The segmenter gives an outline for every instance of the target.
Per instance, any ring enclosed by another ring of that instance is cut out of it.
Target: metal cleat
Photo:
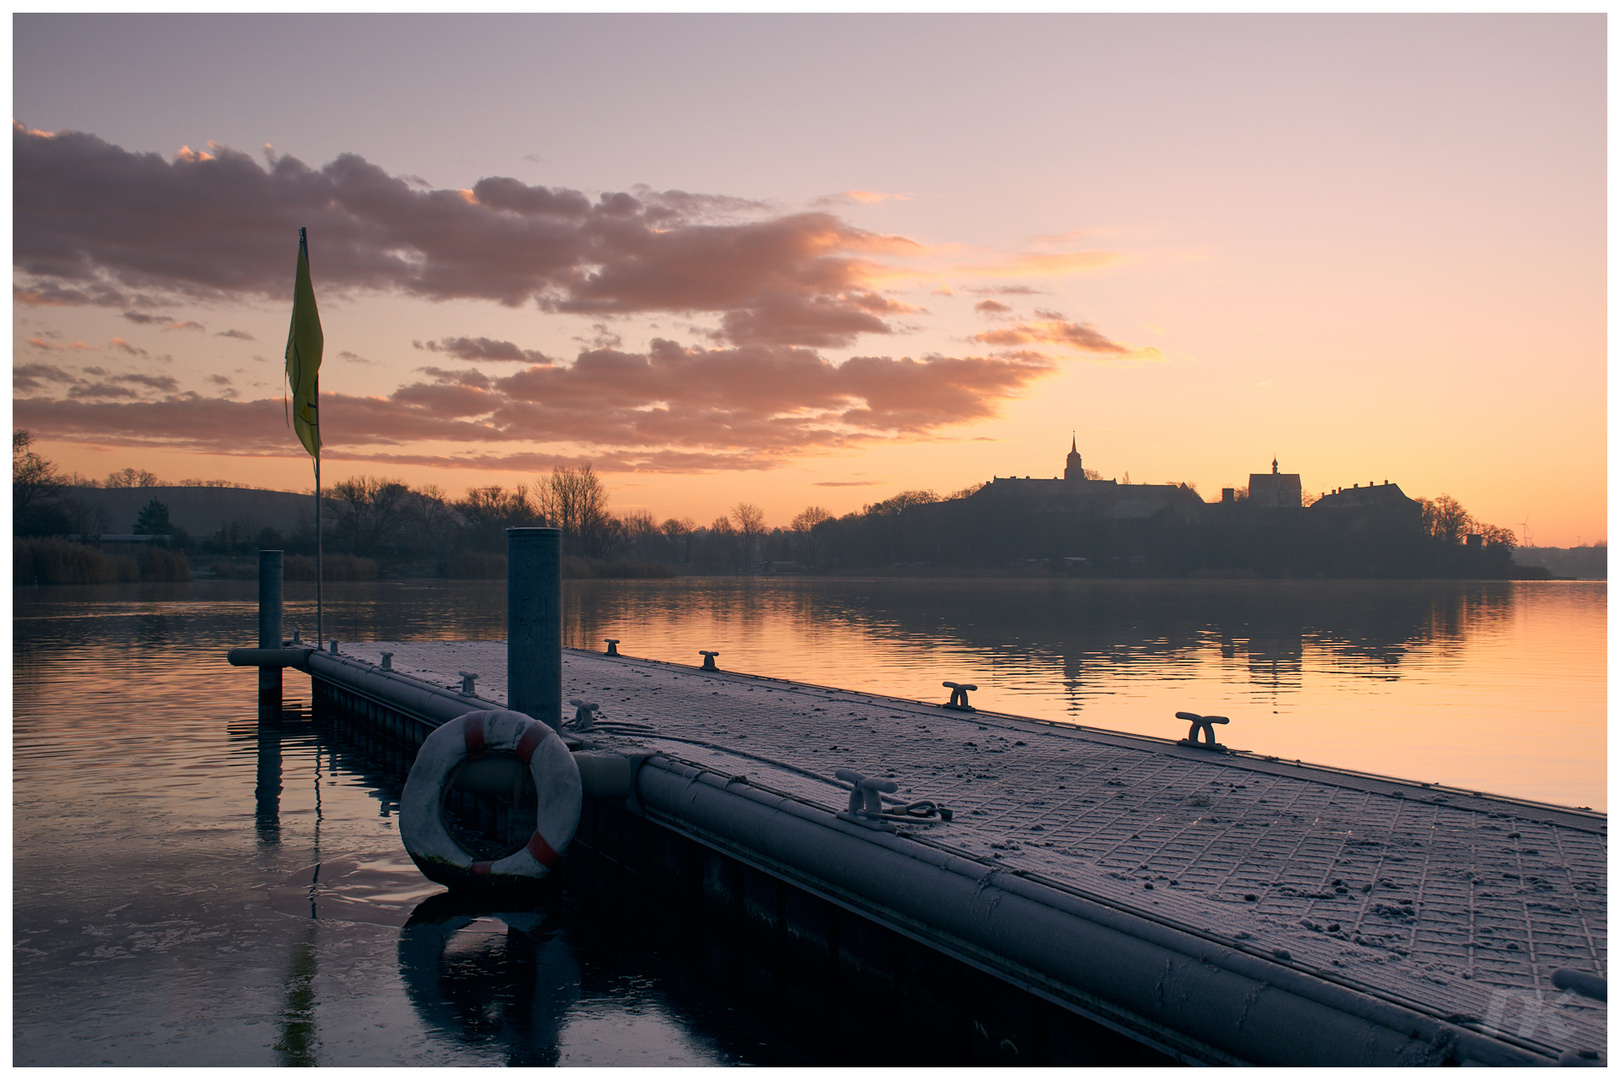
[[[946,681],[941,684],[952,690],[950,701],[940,707],[954,709],[960,711],[976,711],[968,702],[967,691],[975,691],[979,688],[974,684],[961,684],[954,682]]]
[[[1552,973],[1552,982],[1555,988],[1568,991],[1598,1001],[1606,1001],[1606,979],[1602,976],[1592,973],[1569,968],[1559,967]]]
[[[715,671],[719,670],[718,669],[713,659],[720,654],[716,651],[700,650],[700,654],[705,658],[700,670]]]
[[[339,650],[338,646],[339,644],[338,639],[331,639],[330,646],[330,652],[335,655]]]
[[[895,781],[876,778],[868,778],[851,770],[840,769],[835,772],[836,778],[852,784],[848,813],[872,819],[881,819],[884,811],[879,793],[893,793],[899,789]]]
[[[1178,745],[1196,747],[1207,750],[1226,751],[1226,747],[1216,741],[1212,724],[1229,724],[1229,718],[1223,716],[1203,715],[1179,710],[1175,715],[1179,719],[1188,720],[1192,725],[1188,737],[1178,741]],[[1200,742],[1200,732],[1205,740]]]
[[[604,640],[607,646],[605,655],[615,657],[620,655],[617,649],[617,645],[621,639],[608,638]]]
[[[840,769],[835,771],[836,778],[852,785],[848,809],[838,814],[838,818],[875,829],[893,832],[896,824],[924,824],[952,821],[952,811],[931,801],[922,801],[901,805],[884,806],[880,795],[893,793],[898,790],[896,781],[877,778],[868,778],[852,770]]]
[[[462,679],[462,684],[459,693],[466,696],[474,696],[475,692],[475,681],[478,677],[478,673],[467,671],[458,671],[457,673]]]
[[[392,671],[392,658],[395,652],[389,651],[383,651],[381,654],[381,669],[387,671]]]
[[[576,713],[569,725],[574,731],[593,731],[593,713],[600,708],[597,703],[587,702],[579,698],[569,699],[569,704],[576,707]]]

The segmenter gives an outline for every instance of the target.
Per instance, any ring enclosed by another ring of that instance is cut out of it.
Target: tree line
[[[1087,573],[1189,573],[1225,565],[1334,576],[1384,575],[1473,566],[1445,553],[1478,534],[1494,563],[1509,563],[1515,534],[1475,519],[1451,495],[1416,500],[1421,513],[1416,534],[1401,528],[1353,550],[1329,529],[1313,527],[1308,516],[1289,526],[1241,518],[1177,525],[1159,521],[1109,522],[1055,517],[969,499],[982,483],[942,496],[929,489],[907,490],[840,516],[819,505],[806,506],[784,526],[770,526],[758,505],[742,501],[704,526],[684,517],[658,518],[647,510],[613,513],[606,485],[589,464],[558,467],[528,484],[476,486],[455,499],[433,484],[414,487],[399,479],[362,475],[336,482],[325,492],[324,550],[417,574],[481,578],[503,576],[507,528],[550,524],[563,530],[563,553],[576,576],[637,576],[694,573],[817,572],[913,566],[996,567],[1030,564]],[[20,535],[112,532],[91,522],[67,495],[71,480],[33,451],[28,431],[16,431],[13,438],[15,531]],[[274,547],[305,556],[316,550],[312,519],[286,529],[231,530],[220,537],[177,538],[177,543],[220,554],[248,555],[255,547]],[[135,532],[173,533],[164,504],[154,498],[142,511]],[[150,472],[128,467],[107,477],[103,487],[163,487]]]

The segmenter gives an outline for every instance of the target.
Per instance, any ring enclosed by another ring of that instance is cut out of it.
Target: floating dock
[[[846,948],[830,939],[826,913],[797,916],[781,890],[886,929],[1176,1061],[1218,1064],[1598,1064],[1606,1061],[1606,815],[1105,731],[643,659],[562,649],[562,697],[598,705],[589,730],[566,732],[592,793],[576,844],[634,863],[636,872],[699,875],[706,895],[737,906],[812,953]],[[367,643],[288,651],[312,678],[315,696],[408,749],[461,712],[507,706],[506,642]],[[866,819],[839,772],[896,789],[881,797],[889,810],[926,801],[950,810],[950,821]],[[1057,1061],[1053,1033],[995,1036],[974,1020],[1000,1054],[982,1060],[1026,1061],[1036,1041]],[[671,839],[748,869],[752,886],[730,882],[714,860],[680,868]],[[1240,721],[1221,734],[1240,743]]]

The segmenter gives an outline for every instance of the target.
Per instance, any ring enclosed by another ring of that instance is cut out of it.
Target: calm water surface
[[[634,918],[615,923],[563,900],[548,912],[451,911],[402,855],[391,812],[404,778],[394,766],[298,710],[308,682],[288,676],[289,720],[259,727],[251,671],[225,665],[224,648],[254,643],[256,610],[252,583],[19,590],[14,600],[14,1064],[27,1065],[719,1064],[813,1062],[815,1053],[784,1044],[738,1003],[637,931]],[[566,583],[565,642],[583,648],[616,636],[626,654],[689,663],[706,647],[729,669],[939,701],[943,679],[977,683],[976,706],[1086,725],[1179,737],[1178,708],[1230,715],[1223,742],[1273,755],[1605,809],[1606,584],[1602,583],[1243,583],[691,580]],[[504,583],[419,583],[328,586],[325,630],[339,639],[492,639],[504,636]],[[313,634],[313,590],[290,582],[285,626]]]

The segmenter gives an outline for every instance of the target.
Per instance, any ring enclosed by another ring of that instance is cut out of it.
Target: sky
[[[613,510],[708,521],[747,501],[780,526],[811,504],[841,515],[908,489],[947,494],[995,476],[1059,476],[1073,437],[1088,468],[1129,483],[1190,482],[1209,501],[1277,463],[1313,493],[1388,479],[1412,496],[1452,495],[1480,519],[1555,546],[1606,540],[1606,18],[1602,16],[231,16],[17,15],[13,17],[13,420],[63,469],[96,477],[133,464],[166,479],[221,479],[292,491],[312,488],[310,463],[284,419],[283,360],[300,226],[305,227],[326,345],[321,375],[324,482],[372,474],[446,490],[535,482],[557,465],[591,464],[607,483]]]

